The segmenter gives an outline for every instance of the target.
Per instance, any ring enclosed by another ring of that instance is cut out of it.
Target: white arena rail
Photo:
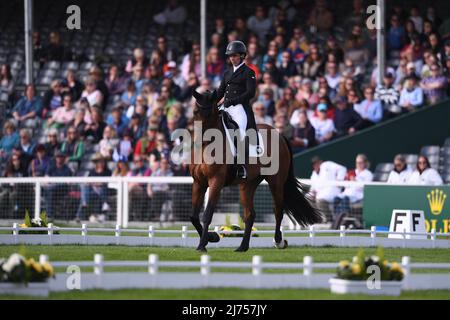
[[[42,210],[41,198],[44,194],[45,188],[52,184],[56,184],[79,185],[97,183],[104,183],[108,185],[108,188],[116,190],[116,214],[114,218],[117,224],[123,227],[127,227],[129,222],[130,212],[129,184],[133,183],[148,184],[154,184],[163,183],[173,185],[191,185],[193,180],[191,177],[24,177],[22,178],[0,178],[0,186],[5,185],[18,185],[25,184],[32,185],[32,191],[28,194],[20,196],[27,197],[28,201],[34,203],[33,207],[30,214],[36,218],[38,218]],[[321,183],[321,186],[335,186],[346,187],[350,186],[357,187],[362,187],[366,185],[388,185],[383,182],[372,182],[368,183],[352,181],[330,181]],[[310,179],[299,179],[299,181],[305,184],[310,184]],[[261,185],[268,185],[264,180]],[[206,193],[205,201],[206,203],[208,198]],[[2,212],[0,212],[0,220],[2,217]]]
[[[85,272],[79,269],[80,290],[95,289],[152,288],[175,288],[180,289],[214,287],[265,288],[329,288],[328,280],[336,275],[332,273],[314,273],[318,270],[335,270],[339,263],[314,263],[312,257],[305,256],[302,263],[285,263],[263,262],[261,256],[253,256],[252,262],[220,262],[212,261],[208,255],[202,255],[200,261],[160,261],[157,255],[150,254],[147,261],[105,261],[102,254],[96,254],[93,261],[68,261],[50,262],[54,268],[72,270],[87,267],[93,268],[93,272]],[[410,257],[402,257],[402,265],[404,276],[402,284],[403,289],[408,290],[450,289],[450,263],[411,263]],[[58,271],[55,278],[49,281],[50,291],[69,291],[67,284],[74,275],[71,271],[67,273]],[[148,272],[108,272],[104,269],[109,267],[139,267],[146,268]],[[200,272],[186,271],[161,271],[160,268],[198,268]],[[445,270],[445,273],[413,273],[412,270],[435,269]],[[266,270],[282,270],[291,270],[291,273],[265,273]],[[47,255],[41,255],[39,259],[40,263],[48,261]],[[214,271],[214,268],[226,269],[230,272],[223,272]],[[245,274],[242,269],[248,270]]]
[[[48,234],[20,234],[20,231],[30,231],[30,228],[20,228],[16,222],[12,227],[0,227],[0,231],[11,232],[7,234],[0,234],[0,244],[11,245],[23,244],[36,245],[67,245],[72,244],[95,245],[119,245],[136,246],[183,247],[195,248],[198,244],[198,236],[196,230],[189,230],[186,225],[177,230],[159,230],[150,225],[148,229],[128,229],[122,228],[118,225],[114,228],[90,228],[85,224],[78,228],[57,228],[51,224],[46,228],[32,228],[33,231],[43,231]],[[420,233],[377,231],[374,226],[369,230],[349,230],[342,226],[339,230],[330,230],[316,229],[312,226],[307,230],[282,230],[284,238],[288,240],[290,246],[325,246],[348,247],[370,247],[381,246],[389,248],[450,248],[450,233],[437,233],[435,229],[428,233]],[[273,247],[273,230],[258,230],[253,232],[254,235],[262,235],[257,237],[253,236],[250,243],[251,248]],[[239,246],[242,238],[238,237],[224,237],[217,243],[210,243],[208,248],[230,248]],[[221,232],[217,226],[212,230],[221,234],[230,234],[241,235],[244,231]],[[406,235],[423,235],[428,239],[409,239]],[[385,237],[390,234],[402,235],[402,239],[396,239]],[[68,234],[63,232],[78,232],[79,234]],[[98,235],[98,233],[109,233],[112,235]],[[123,233],[129,233],[137,235],[123,235]],[[55,230],[61,233],[55,235]],[[437,239],[443,237],[447,239]]]

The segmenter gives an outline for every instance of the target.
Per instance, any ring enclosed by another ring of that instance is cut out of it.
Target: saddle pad
[[[262,156],[264,153],[264,145],[262,137],[262,136],[258,131],[258,138],[259,146],[257,145],[249,144],[249,157],[253,157],[257,158]],[[228,128],[224,120],[224,117],[222,117],[222,122],[225,129],[227,139],[231,151],[233,156],[237,155],[236,154],[236,149],[232,140],[232,138],[229,131],[227,130]],[[230,128],[233,129],[235,128]]]

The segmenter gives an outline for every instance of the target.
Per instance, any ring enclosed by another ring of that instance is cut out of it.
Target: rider
[[[225,53],[231,63],[231,67],[226,70],[220,85],[217,91],[217,96],[219,100],[224,96],[224,101],[223,105],[226,111],[237,124],[239,128],[241,140],[245,138],[246,129],[254,129],[256,133],[256,124],[253,112],[249,101],[254,98],[256,87],[256,79],[254,71],[247,66],[244,62],[245,57],[247,53],[247,49],[245,45],[242,41],[233,41],[228,44]],[[238,165],[237,176],[242,179],[246,179],[247,175],[246,163],[248,156],[248,147],[245,148],[246,155],[244,164]]]

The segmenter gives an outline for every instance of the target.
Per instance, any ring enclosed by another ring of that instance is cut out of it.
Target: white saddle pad
[[[250,144],[249,147],[249,157],[253,157],[257,158],[262,156],[264,153],[264,145],[262,137],[262,136],[259,131],[258,134],[258,138],[259,146],[254,145]],[[225,130],[227,138],[228,143],[233,156],[237,155],[236,154],[236,149],[232,140],[232,138],[229,131]],[[223,119],[222,117],[222,121],[224,128],[227,128]]]

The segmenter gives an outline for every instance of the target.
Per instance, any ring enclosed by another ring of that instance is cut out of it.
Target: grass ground
[[[217,299],[362,299],[371,298],[367,296],[345,296],[335,295],[326,290],[299,290],[289,289],[267,290],[259,289],[229,289],[164,290],[116,290],[112,291],[94,290],[79,292],[69,292],[51,293],[49,299],[191,299],[209,299],[213,297]],[[102,252],[105,260],[136,260],[145,261],[151,253],[158,254],[161,261],[168,260],[199,261],[201,254],[190,248],[135,247],[121,246],[84,246],[80,245],[70,246],[55,245],[51,246],[8,246],[0,246],[0,257],[6,257],[15,252],[21,252],[28,257],[38,258],[40,254],[48,254],[50,261],[80,261],[93,260],[94,254]],[[232,249],[212,248],[207,252],[213,261],[251,261],[253,255],[260,255],[265,262],[302,262],[304,255],[312,256],[315,262],[337,262],[344,259],[351,260],[358,250],[354,248],[316,247],[291,247],[286,250],[278,250],[273,248],[251,249],[245,253],[235,253]],[[400,261],[402,256],[410,256],[412,262],[450,262],[450,251],[446,249],[400,249],[385,248],[385,257],[390,261]],[[402,293],[401,299],[450,299],[450,291],[443,290],[439,291],[409,291]],[[376,248],[365,248],[366,255],[375,254]],[[140,268],[122,268],[123,271],[144,271]],[[16,298],[10,296],[0,296],[0,299]],[[117,267],[104,270],[107,271],[118,271]],[[250,272],[250,270],[232,270],[235,271]],[[429,272],[440,272],[437,270],[425,270]],[[333,270],[325,270],[321,272],[333,272]],[[170,270],[161,269],[162,272]],[[220,269],[212,271],[225,271]]]

